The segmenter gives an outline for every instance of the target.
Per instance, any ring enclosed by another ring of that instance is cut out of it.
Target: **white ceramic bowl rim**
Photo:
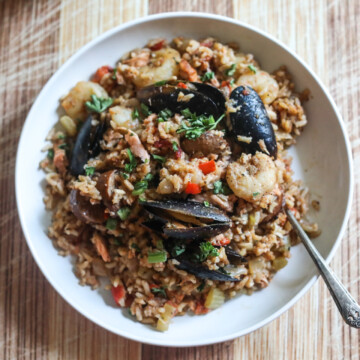
[[[37,104],[47,92],[48,89],[57,79],[61,75],[62,69],[70,65],[79,57],[90,48],[112,35],[125,29],[144,23],[160,19],[181,17],[213,19],[223,21],[241,26],[261,35],[281,47],[299,62],[310,74],[320,86],[322,90],[328,99],[338,119],[345,142],[347,154],[349,171],[349,190],[346,210],[339,234],[329,254],[326,259],[326,263],[331,260],[340,243],[342,237],[343,237],[350,213],[353,194],[353,168],[351,152],[351,147],[342,118],[331,96],[328,91],[314,72],[295,53],[272,36],[250,25],[234,19],[223,16],[198,12],[169,12],[144,17],[122,24],[104,33],[88,43],[79,50],[60,67],[50,79],[40,92],[30,111],[24,124],[23,130],[19,142],[16,161],[15,178],[15,184],[17,205],[21,224],[27,243],[34,258],[37,264],[46,278],[55,289],[62,297],[67,302],[67,295],[58,287],[56,282],[48,275],[42,260],[38,255],[30,239],[30,234],[23,215],[19,197],[20,173],[19,149],[25,146],[24,129],[31,125],[28,120],[31,116]],[[284,306],[262,321],[253,326],[226,336],[217,335],[216,342],[223,342],[249,333],[265,325],[279,316],[291,307],[308,291],[318,278],[318,275],[312,277],[302,289]],[[69,303],[74,308],[89,319],[106,329],[125,337],[137,341],[154,345],[179,346],[192,346],[205,345],[214,343],[214,339],[183,344],[172,344],[162,341],[149,341],[136,334],[129,334],[118,329],[109,327],[106,323],[102,323],[98,320],[94,318],[92,314],[85,311],[79,306]]]

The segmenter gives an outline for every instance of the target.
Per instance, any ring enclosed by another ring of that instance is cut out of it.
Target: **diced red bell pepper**
[[[166,148],[164,149],[168,149],[172,146],[170,142],[171,141],[169,141],[165,139],[161,139],[157,141],[154,144],[155,147],[161,149]]]
[[[216,238],[210,242],[214,246],[225,246],[231,243],[230,239],[229,239],[224,236],[222,236],[221,239],[217,240]]]
[[[177,85],[177,87],[184,88],[182,89],[187,89],[188,88],[186,84],[182,82],[179,82]]]
[[[155,51],[162,49],[163,45],[164,45],[165,39],[163,39],[161,40],[150,47],[150,50]]]
[[[125,295],[125,290],[123,286],[119,285],[116,287],[112,286],[111,290],[113,297],[117,305],[118,303],[118,306],[120,301]]]
[[[205,162],[201,163],[200,162],[198,166],[205,176],[206,175],[210,173],[215,171],[216,169],[216,165],[214,160],[212,160]]]
[[[197,301],[196,304],[196,306],[194,311],[195,315],[199,315],[208,313],[211,310],[209,309],[204,306],[204,302],[202,301]]]
[[[113,70],[112,68],[106,65],[97,69],[96,73],[95,74],[92,79],[93,82],[95,82],[99,83],[101,81],[102,77],[108,73],[112,72]]]
[[[186,187],[185,191],[187,194],[191,194],[195,195],[201,193],[201,188],[199,184],[188,182]]]
[[[227,87],[230,93],[232,90],[232,88],[229,82],[230,81],[225,81],[225,80],[221,82],[221,86],[222,88]]]
[[[209,39],[206,40],[200,43],[201,46],[204,46],[210,48],[213,46],[213,41]]]

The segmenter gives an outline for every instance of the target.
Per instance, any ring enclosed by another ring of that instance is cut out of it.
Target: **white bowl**
[[[309,122],[304,132],[290,152],[294,159],[295,178],[303,179],[315,197],[321,201],[321,211],[315,215],[323,234],[313,242],[328,262],[332,258],[343,234],[349,214],[353,188],[351,151],[341,116],[328,92],[313,72],[291,51],[270,36],[246,24],[220,16],[198,13],[165,13],[129,22],[109,31],[87,44],[66,62],[51,78],[39,95],[26,119],[19,143],[16,166],[16,192],[18,209],[23,230],[33,256],[46,278],[64,299],[87,318],[112,332],[131,339],[151,344],[170,346],[190,346],[210,344],[235,338],[255,330],[273,320],[293,305],[314,283],[317,277],[316,269],[302,245],[291,248],[292,256],[287,267],[279,272],[267,288],[250,296],[240,296],[228,301],[220,308],[204,316],[185,316],[174,319],[168,331],[164,333],[157,332],[153,328],[134,321],[127,313],[114,306],[109,293],[104,290],[93,291],[88,287],[80,287],[73,271],[71,259],[59,256],[45,232],[50,221],[50,213],[46,212],[42,201],[44,176],[38,165],[44,154],[39,151],[45,144],[45,137],[58,118],[59,98],[64,94],[79,80],[88,79],[95,69],[104,64],[114,65],[124,53],[136,47],[143,47],[149,39],[160,37],[172,38],[179,35],[196,38],[212,35],[223,42],[238,41],[244,52],[253,53],[260,62],[262,68],[271,72],[282,64],[286,65],[293,76],[298,89],[310,88],[312,97],[305,107]]]

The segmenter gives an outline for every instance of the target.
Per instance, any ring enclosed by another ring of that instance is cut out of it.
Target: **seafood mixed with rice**
[[[314,237],[319,233],[317,225],[309,222],[304,217],[308,209],[308,190],[299,182],[292,179],[291,158],[286,155],[286,149],[294,144],[307,122],[302,103],[308,99],[308,90],[296,94],[291,77],[284,66],[271,74],[261,69],[253,55],[240,52],[236,44],[224,44],[212,38],[198,40],[179,37],[168,42],[164,39],[151,40],[144,48],[134,50],[124,56],[113,68],[107,65],[99,68],[89,81],[80,81],[61,100],[63,114],[48,136],[47,155],[40,165],[46,174],[45,206],[53,213],[48,233],[61,255],[71,254],[76,258],[75,271],[82,285],[99,286],[101,278],[106,279],[115,303],[139,321],[165,331],[174,316],[191,312],[197,315],[204,314],[222,305],[226,299],[266,287],[276,272],[287,265],[291,245],[298,241],[284,211],[285,206],[291,209],[306,231]]]

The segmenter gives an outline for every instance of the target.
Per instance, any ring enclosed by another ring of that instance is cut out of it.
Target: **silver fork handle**
[[[327,286],[345,322],[352,327],[359,329],[360,327],[360,307],[336,276],[326,263],[296,219],[291,211],[287,209],[285,209],[287,215],[290,222],[298,234],[309,253],[315,263]]]

